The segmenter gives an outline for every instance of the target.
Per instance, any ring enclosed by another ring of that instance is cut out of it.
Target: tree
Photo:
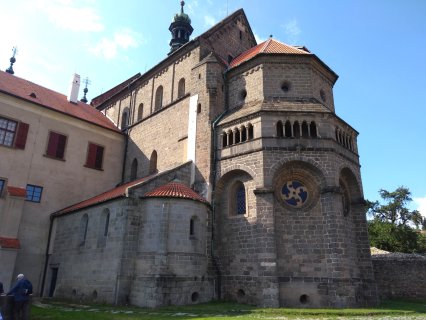
[[[387,203],[383,205],[377,201],[373,202],[367,200],[368,213],[378,220],[396,225],[407,225],[410,221],[418,228],[423,222],[423,218],[418,210],[411,211],[407,208],[407,204],[412,201],[411,194],[408,188],[401,186],[392,192],[382,189],[379,192],[380,195]]]
[[[368,229],[370,240],[370,245],[380,249],[395,252],[404,252],[408,253],[419,252],[425,252],[425,237],[419,232],[410,227],[410,223],[414,224],[418,230],[419,226],[424,226],[425,220],[417,210],[410,211],[406,206],[412,201],[411,194],[408,188],[401,186],[392,192],[382,189],[379,192],[380,196],[387,203],[381,204],[377,201],[372,202],[367,200],[366,203],[368,214],[373,217],[373,220],[368,222]]]

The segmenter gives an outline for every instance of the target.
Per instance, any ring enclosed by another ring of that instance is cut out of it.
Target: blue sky
[[[414,199],[411,207],[419,209],[426,217],[426,105],[424,99],[426,88],[426,1],[422,0],[276,0],[204,0],[186,0],[185,10],[191,17],[195,37],[239,8],[244,9],[258,41],[263,41],[272,34],[274,38],[288,44],[305,45],[339,75],[334,91],[336,113],[360,133],[358,141],[365,198],[377,201],[379,189],[393,190],[402,185],[410,188]],[[88,96],[89,100],[137,73],[146,71],[166,57],[170,36],[168,28],[173,16],[180,8],[179,0],[142,1],[138,0],[16,0],[0,2],[0,69],[4,71],[8,67],[13,45],[18,47],[14,69],[16,75],[65,94],[73,72],[91,80]]]

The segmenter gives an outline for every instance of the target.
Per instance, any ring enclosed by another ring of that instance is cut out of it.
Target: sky
[[[426,217],[426,77],[426,0],[252,0],[186,0],[185,11],[190,16],[194,30],[192,38],[198,36],[236,10],[243,8],[259,44],[271,35],[275,39],[291,45],[304,45],[338,74],[339,78],[334,87],[335,113],[359,132],[358,143],[365,199],[380,200],[378,191],[383,188],[391,192],[400,186],[409,187],[413,200],[409,208],[418,210]],[[173,15],[180,10],[180,0],[149,1],[145,0],[0,0],[0,70],[8,69],[13,47],[17,47],[16,62],[14,66],[15,75],[66,95],[73,73],[79,74],[82,80],[89,78],[88,96],[90,100],[139,72],[144,73],[165,58],[169,50],[170,33],[168,29]],[[80,89],[80,99],[82,95],[83,84]]]

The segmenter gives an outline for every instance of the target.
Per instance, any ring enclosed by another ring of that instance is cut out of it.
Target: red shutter
[[[29,124],[21,122],[20,121],[18,128],[15,143],[15,148],[24,150],[25,148],[27,137],[29,129]]]
[[[89,143],[87,156],[86,165],[87,166],[92,168],[95,167],[96,160],[96,156],[97,146],[91,143]]]
[[[58,134],[58,141],[56,153],[56,157],[60,159],[63,159],[64,157],[65,148],[67,137],[63,135]]]
[[[49,138],[48,147],[46,153],[47,155],[52,157],[56,157],[56,153],[58,142],[59,136],[57,133],[51,132],[49,134]]]

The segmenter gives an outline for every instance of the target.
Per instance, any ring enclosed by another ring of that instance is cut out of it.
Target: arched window
[[[292,130],[290,121],[287,120],[285,124],[285,137],[290,138],[292,137]]]
[[[278,138],[282,138],[283,136],[283,125],[281,121],[278,121],[276,125],[276,135]]]
[[[303,121],[302,124],[302,136],[305,138],[309,138],[309,131],[308,126],[306,121]]]
[[[163,105],[163,87],[161,86],[159,86],[156,91],[155,98],[155,111],[157,111],[161,109]]]
[[[137,177],[138,165],[138,162],[136,158],[132,161],[130,177],[130,180],[134,181]]]
[[[179,81],[178,86],[178,98],[180,98],[184,96],[185,94],[185,79],[183,78],[182,77]]]
[[[81,219],[80,222],[80,238],[79,245],[82,246],[85,244],[86,239],[87,235],[88,223],[88,215],[86,214],[84,214]]]
[[[240,131],[237,127],[235,130],[235,143],[239,143],[241,141],[240,136]]]
[[[228,132],[228,137],[229,137],[228,141],[229,145],[233,145],[234,144],[234,140],[233,137],[234,139],[233,131],[231,130],[229,131]]]
[[[227,138],[227,133],[225,132],[223,132],[222,137],[222,148],[227,147],[227,140],[228,136]]]
[[[153,174],[157,172],[157,152],[154,150],[151,155],[150,160],[149,174]]]
[[[298,121],[295,121],[293,125],[293,129],[294,137],[299,138],[301,136],[300,131],[300,126]]]
[[[246,194],[244,185],[241,181],[238,181],[234,182],[230,189],[229,196],[229,214],[233,216],[240,215],[244,215],[246,212]]]
[[[253,126],[254,125],[250,124],[248,126],[248,139],[250,140],[254,138],[254,131]]]
[[[242,126],[241,129],[241,141],[244,142],[247,140],[247,130],[245,126]]]
[[[129,108],[126,107],[123,111],[122,113],[121,122],[121,128],[122,130],[127,128],[129,124]]]
[[[107,208],[105,209],[104,209],[100,216],[100,220],[98,232],[98,244],[97,242],[98,247],[104,247],[106,243],[106,239],[108,234],[109,229],[110,213],[109,209]]]
[[[317,129],[316,125],[314,121],[313,120],[310,124],[310,134],[312,138],[316,138],[318,136],[317,133]]]
[[[143,107],[144,107],[143,103],[141,103],[138,108],[137,120],[139,121],[142,120],[143,116]]]

